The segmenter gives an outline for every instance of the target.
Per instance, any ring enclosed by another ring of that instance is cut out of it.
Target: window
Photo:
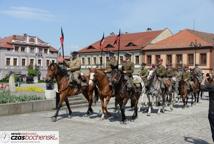
[[[166,65],[167,63],[167,65],[172,64],[172,55],[167,55]]]
[[[106,62],[108,62],[109,61],[109,57],[106,57]]]
[[[96,57],[93,57],[93,62],[95,66],[97,64],[96,59]]]
[[[130,42],[126,45],[126,47],[135,46],[136,46],[134,43]]]
[[[176,64],[180,64],[183,63],[183,59],[181,54],[177,54],[176,57]]]
[[[55,63],[55,60],[52,60],[52,63]]]
[[[6,66],[10,66],[10,58],[6,58]]]
[[[139,64],[139,56],[135,56],[135,64]]]
[[[114,47],[110,44],[109,44],[104,48],[112,48]]]
[[[156,55],[155,58],[155,63],[158,64],[160,59],[160,55]]]
[[[151,55],[147,55],[147,65],[151,65],[152,61],[152,59]]]
[[[100,65],[102,63],[103,65],[102,60],[103,60],[101,56],[100,59]]]
[[[123,62],[123,56],[120,56],[120,64],[124,63]]]
[[[13,66],[17,66],[17,58],[13,58]]]
[[[30,53],[34,53],[34,47],[30,47]]]
[[[88,57],[88,65],[90,65],[91,64],[90,57]]]
[[[200,64],[202,65],[206,65],[207,63],[207,54],[205,53],[201,53],[200,56]]]
[[[21,47],[21,52],[25,52],[25,47]]]
[[[44,49],[44,53],[47,54],[48,53],[48,49]]]
[[[18,52],[19,51],[19,47],[17,46],[15,46],[15,52]]]
[[[30,59],[30,65],[33,66],[34,64],[34,59]]]
[[[46,60],[46,66],[49,66],[50,62],[49,60]]]
[[[188,54],[188,65],[193,65],[194,63],[194,55],[192,54]]]
[[[37,48],[39,49],[39,53],[42,53],[42,48]]]
[[[42,62],[40,58],[38,61],[38,66],[42,66]]]
[[[26,66],[26,59],[22,59],[22,66]]]
[[[82,58],[82,65],[85,65],[85,58]]]

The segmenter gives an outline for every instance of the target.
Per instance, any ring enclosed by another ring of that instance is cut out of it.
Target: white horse
[[[158,114],[159,114],[161,110],[161,106],[162,105],[162,112],[166,111],[165,110],[165,97],[161,88],[161,81],[157,78],[156,74],[156,70],[151,70],[150,69],[149,74],[147,78],[149,85],[149,89],[147,95],[149,103],[148,110],[148,111],[147,115],[150,116],[151,112],[152,107],[153,109],[153,103],[157,103],[155,104],[158,105]],[[162,99],[162,103],[161,102]],[[159,104],[160,104],[161,104],[160,106]]]
[[[136,83],[140,83],[142,87],[142,89],[138,104],[138,111],[140,111],[143,107],[144,106],[148,103],[148,100],[146,95],[146,91],[145,84],[142,78],[138,75],[133,75],[133,82]]]

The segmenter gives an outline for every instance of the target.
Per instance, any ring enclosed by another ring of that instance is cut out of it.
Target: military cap
[[[78,51],[74,51],[70,53],[72,54],[70,55],[76,55],[80,53]]]
[[[163,62],[163,59],[159,58],[158,62],[159,60],[159,62]]]

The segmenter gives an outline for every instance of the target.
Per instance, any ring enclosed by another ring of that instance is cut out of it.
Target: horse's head
[[[54,79],[55,75],[56,76],[58,72],[58,65],[55,63],[51,63],[48,67],[47,69],[46,80],[49,81],[53,79]]]
[[[96,70],[95,68],[89,68],[89,85],[93,85],[95,80],[95,76]]]
[[[147,75],[147,80],[150,80],[154,78],[155,74],[156,71],[154,70],[150,70],[148,76]]]

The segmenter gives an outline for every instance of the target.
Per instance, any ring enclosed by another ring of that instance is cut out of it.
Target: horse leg
[[[72,114],[72,113],[69,102],[67,96],[65,99],[65,102],[69,112],[68,118],[71,118]]]
[[[131,100],[134,105],[134,112],[132,116],[132,120],[136,119],[138,115],[138,101],[136,97],[134,96]]]
[[[118,102],[116,96],[115,97],[115,101],[114,106],[115,104],[114,111],[115,112],[117,112],[118,108]]]
[[[111,96],[107,96],[105,100],[104,98],[104,108],[107,116],[108,116],[112,115],[108,112],[108,110],[107,106],[110,100]]]
[[[101,120],[104,120],[105,116],[105,112],[104,103],[104,98],[102,97],[100,98],[101,102],[101,109],[102,111]]]
[[[121,102],[120,107],[122,117],[122,121],[124,124],[126,120],[125,111],[125,106],[128,100],[128,98],[124,98]]]
[[[62,94],[60,94],[59,97],[60,98],[59,102],[57,106],[57,109],[55,114],[52,118],[52,121],[55,122],[57,121],[57,117],[60,109],[62,105],[64,99],[64,95]]]
[[[82,93],[87,100],[88,102],[88,109],[86,113],[88,115],[92,113],[93,113],[92,105],[93,101],[92,97],[93,91],[87,92],[87,90],[84,90]]]
[[[151,112],[152,105],[151,98],[150,96],[152,95],[147,94],[148,102],[148,109],[147,116],[150,116]]]

